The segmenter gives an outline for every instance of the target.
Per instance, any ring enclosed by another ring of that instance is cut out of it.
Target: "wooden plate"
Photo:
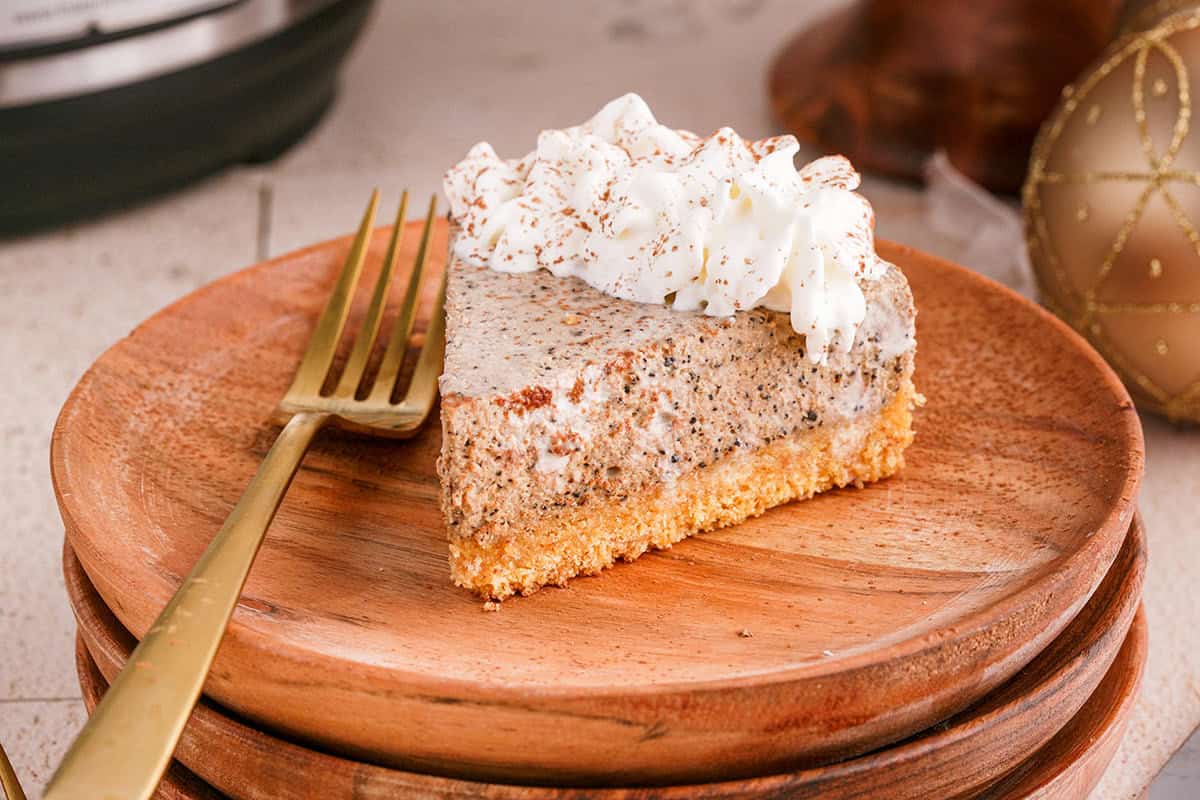
[[[1093,350],[1053,316],[972,272],[886,242],[880,251],[907,271],[918,305],[918,385],[928,398],[903,476],[860,490],[831,493],[573,583],[484,613],[478,599],[449,584],[434,465],[440,437],[436,426],[409,443],[326,436],[307,459],[264,545],[205,689],[212,698],[265,728],[351,756],[423,772],[481,779],[582,785],[679,782],[764,774],[843,758],[898,740],[962,709],[1011,676],[1062,631],[1104,575],[1130,522],[1143,463],[1140,423],[1121,384]],[[229,511],[275,435],[267,417],[284,388],[349,243],[339,239],[217,280],[159,313],[102,356],[80,382],[62,411],[53,439],[52,472],[69,540],[106,603],[135,635],[145,631]],[[373,242],[376,260],[386,244],[382,230]]]
[[[779,796],[832,799],[884,795],[896,800],[971,795],[985,788],[988,798],[1023,796],[1078,798],[1087,794],[1116,750],[1146,655],[1145,619],[1136,615],[1145,563],[1145,534],[1136,524],[1107,578],[1073,623],[1021,673],[975,707],[901,744],[845,762],[784,775],[691,786],[632,789],[560,789],[477,783],[398,771],[336,757],[287,742],[242,723],[204,700],[189,723],[175,755],[229,795],[248,800],[283,800],[313,796],[366,800],[412,796],[447,800],[486,797],[495,800],[624,800]],[[132,650],[134,640],[106,608],[67,547],[63,560],[68,592],[79,621],[79,676],[89,708],[95,705],[106,682]],[[180,766],[182,776],[168,777],[167,785],[197,778]]]
[[[1139,608],[1125,642],[1104,679],[1080,711],[1050,742],[1017,768],[1012,775],[978,795],[976,800],[1075,800],[1088,796],[1104,773],[1119,744],[1135,700],[1147,653],[1147,634],[1144,614]],[[576,790],[524,789],[499,785],[468,784],[483,791],[469,796],[500,800],[507,797],[536,798],[540,795],[567,799],[584,796],[630,800],[654,795],[679,796],[687,789],[609,789],[600,794]],[[161,782],[155,800],[217,800],[223,796],[176,762]],[[77,664],[85,703],[90,711],[98,702],[108,685],[80,639],[77,643]],[[308,787],[293,774],[280,786],[282,793],[268,796],[275,798],[298,798],[324,795],[306,793]],[[734,796],[743,798],[769,796],[769,788],[758,792],[751,788]],[[376,797],[373,784],[366,783],[362,798]],[[422,796],[439,798],[434,791]]]
[[[364,800],[408,795],[459,799],[486,795],[496,800],[676,798],[735,798],[765,795],[794,797],[853,798],[883,794],[894,800],[943,797],[980,790],[1008,773],[1059,732],[1093,694],[1125,640],[1139,602],[1145,566],[1145,534],[1137,518],[1106,579],[1068,628],[1020,673],[970,709],[908,741],[847,761],[786,774],[721,783],[649,789],[556,789],[493,785],[409,773],[340,758],[287,742],[249,726],[205,701],[197,708],[179,746],[176,757],[211,784],[242,800],[268,800],[307,796]],[[64,575],[82,640],[107,678],[115,677],[136,642],[103,604],[68,546],[64,551]]]
[[[1076,800],[1090,796],[1116,753],[1135,703],[1148,652],[1148,637],[1144,611],[1140,607],[1126,640],[1111,669],[1082,710],[1050,742],[1010,775],[983,794],[980,800],[1006,800],[1011,797],[1041,800]]]

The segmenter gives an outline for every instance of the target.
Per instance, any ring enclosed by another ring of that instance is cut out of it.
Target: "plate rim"
[[[1035,785],[1027,788],[1043,797],[1058,797],[1059,791],[1070,791],[1075,786],[1063,787],[1062,782],[1070,779],[1074,770],[1086,766],[1083,761],[1092,757],[1098,752],[1097,748],[1112,747],[1103,764],[1105,770],[1109,768],[1128,726],[1130,713],[1144,675],[1148,648],[1147,627],[1144,608],[1139,607],[1133,619],[1124,645],[1135,648],[1132,659],[1136,669],[1126,674],[1118,702],[1110,707],[1102,724],[1101,735],[1083,746],[1076,761],[1065,763],[1057,761],[1057,768],[1051,773],[1037,777]],[[204,800],[220,796],[218,791],[178,762],[173,762],[161,785],[190,800]],[[81,640],[78,636],[76,642],[76,670],[86,669],[103,679]],[[1013,800],[1012,794],[1024,784],[1015,782],[1014,786],[1005,786],[998,797]],[[1089,791],[1095,787],[1104,774],[1102,769],[1088,784]],[[1053,738],[1030,756],[1035,758],[1054,742]],[[551,798],[538,798],[532,794],[526,794],[527,800],[554,800]],[[1110,742],[1105,735],[1115,730],[1116,742]],[[1101,680],[1107,679],[1111,674],[1111,669]],[[562,798],[562,800],[582,800],[579,798]],[[996,789],[998,785],[994,784],[988,789]],[[530,787],[519,787],[527,792]],[[1115,658],[1120,658],[1119,650]]]

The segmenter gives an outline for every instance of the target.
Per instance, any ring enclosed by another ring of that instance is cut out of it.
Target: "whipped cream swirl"
[[[800,146],[792,135],[748,142],[726,127],[706,138],[660,125],[639,95],[628,94],[609,103],[592,119],[571,129],[542,131],[535,151],[518,160],[501,160],[487,143],[478,143],[443,179],[457,229],[452,254],[460,260],[511,274],[546,269],[558,276],[575,276],[612,297],[723,316],[758,306],[789,313],[794,330],[805,335],[808,359],[821,364],[831,350],[848,351],[866,312],[861,282],[880,278],[886,266],[874,253],[872,206],[856,192],[860,176],[843,156],[823,157],[797,170],[794,161]]]

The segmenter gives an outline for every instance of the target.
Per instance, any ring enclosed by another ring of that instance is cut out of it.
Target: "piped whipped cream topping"
[[[457,228],[453,255],[463,261],[510,274],[545,269],[558,276],[575,276],[612,297],[723,316],[760,306],[789,313],[794,330],[805,335],[808,359],[821,364],[831,350],[849,351],[866,311],[861,282],[880,278],[886,265],[875,255],[871,204],[855,192],[861,178],[844,156],[824,157],[796,170],[797,139],[789,135],[749,142],[725,127],[706,138],[660,125],[639,95],[629,94],[612,101],[582,126],[541,132],[535,151],[520,159],[500,159],[488,143],[478,143],[443,179]]]

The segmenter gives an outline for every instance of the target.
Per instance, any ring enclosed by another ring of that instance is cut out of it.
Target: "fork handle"
[[[0,789],[2,789],[5,800],[27,800],[14,769],[3,748],[0,746]]]
[[[313,438],[329,419],[329,414],[304,412],[295,414],[285,426],[232,512],[108,689],[47,786],[44,800],[108,798],[115,800],[141,800],[151,797],[167,766],[196,701],[262,540]]]

